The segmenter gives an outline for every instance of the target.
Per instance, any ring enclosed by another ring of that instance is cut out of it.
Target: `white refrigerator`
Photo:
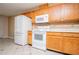
[[[28,36],[28,31],[31,30],[32,30],[32,24],[31,19],[23,15],[18,15],[20,16],[16,16],[15,19],[14,32],[14,42],[17,44],[22,45],[26,45],[27,44]]]

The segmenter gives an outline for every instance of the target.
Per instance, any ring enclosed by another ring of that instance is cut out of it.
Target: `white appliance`
[[[16,44],[24,45],[27,44],[27,40],[28,36],[27,34],[28,30],[31,30],[32,28],[32,24],[31,19],[23,15],[19,15],[21,16],[16,16],[15,19],[14,32],[14,40]]]
[[[46,14],[42,15],[36,16],[36,23],[44,23],[48,22],[48,14]]]
[[[33,31],[32,35],[33,33],[32,40],[33,38],[32,43],[32,47],[37,48],[42,50],[46,50],[46,31],[43,29],[33,29]]]

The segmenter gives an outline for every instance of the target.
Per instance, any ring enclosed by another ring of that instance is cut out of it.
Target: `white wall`
[[[9,29],[8,34],[9,38],[13,39],[14,37],[14,16],[13,16],[8,19],[8,23],[9,27],[8,25],[8,31]]]
[[[8,17],[4,16],[0,16],[0,38],[8,38]]]

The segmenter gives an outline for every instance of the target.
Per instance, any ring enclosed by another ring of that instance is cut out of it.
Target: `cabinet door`
[[[28,44],[31,44],[32,46],[32,32],[28,32]]]
[[[22,15],[24,15],[30,18],[31,20],[32,18],[32,23],[35,23],[35,15],[33,10],[32,12],[29,12]]]
[[[79,4],[64,4],[64,6],[62,6],[62,10],[64,10],[63,13],[64,15],[63,16],[65,17],[61,18],[65,21],[71,21],[72,22],[79,21]]]
[[[46,8],[42,8],[35,11],[35,16],[43,15],[44,14],[48,14],[48,9]]]
[[[47,14],[48,14],[48,4],[43,5],[39,6],[37,10],[35,10],[35,17],[40,15]]]
[[[63,52],[71,54],[79,54],[79,38],[68,37],[64,37],[63,40]]]
[[[62,37],[56,36],[47,36],[47,39],[46,44],[47,48],[53,50],[58,51],[62,51]]]
[[[30,18],[31,18],[31,12],[26,12],[28,13],[24,13],[24,15]]]
[[[28,36],[28,44],[31,44],[32,46],[32,36],[30,36],[32,35]]]
[[[62,21],[61,20],[61,8],[62,6],[61,5],[57,5],[57,6],[50,7],[48,11],[49,13],[49,18],[50,22],[54,23]]]
[[[49,20],[54,23],[60,22],[58,23],[65,22],[78,22],[79,20],[79,4],[59,4],[59,5],[51,7],[50,9],[49,7],[49,15],[50,19]]]
[[[30,14],[32,21],[32,23],[35,23],[35,12],[33,10]]]

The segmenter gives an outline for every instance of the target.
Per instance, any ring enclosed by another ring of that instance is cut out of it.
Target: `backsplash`
[[[52,24],[50,25],[46,25],[36,26],[32,29],[36,28],[41,29],[42,28],[47,30],[45,31],[56,32],[79,32],[79,24],[61,24],[55,25],[57,24]]]
[[[68,32],[79,32],[79,24],[64,24],[66,25],[62,24],[64,25],[50,25],[50,29],[51,31],[55,31]]]
[[[79,28],[79,24],[66,24],[58,25],[60,24],[56,25],[50,25],[51,28]]]

